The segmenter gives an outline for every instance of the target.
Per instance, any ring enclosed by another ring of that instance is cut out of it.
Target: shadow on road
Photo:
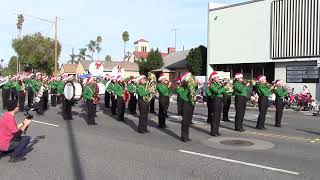
[[[317,132],[308,130],[300,129],[296,129],[296,130],[304,132],[311,134],[317,135],[320,136],[320,132]]]

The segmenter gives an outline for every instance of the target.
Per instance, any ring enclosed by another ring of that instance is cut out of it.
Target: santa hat
[[[176,80],[177,83],[180,83],[181,82],[181,78],[179,77],[177,77]]]
[[[236,79],[243,78],[243,74],[240,73],[236,73],[235,76]]]
[[[117,78],[117,81],[123,80],[123,78],[120,74]]]
[[[191,74],[190,72],[187,72],[183,74],[180,79],[182,80],[180,81],[186,81],[190,78]]]
[[[68,78],[68,74],[66,73],[65,72],[62,76],[62,78]]]
[[[110,79],[112,80],[116,80],[117,79],[116,76],[113,75],[113,77],[112,75]]]
[[[106,73],[104,76],[106,79],[106,77],[110,77],[110,74]]]
[[[259,75],[257,78],[258,81],[260,81],[264,79],[266,79],[266,77],[262,75]]]
[[[36,75],[36,76],[41,75],[43,74],[41,72],[37,72]]]
[[[139,81],[143,79],[146,79],[146,76],[145,75],[141,75],[136,79]]]
[[[57,80],[57,77],[55,76],[54,75],[51,79],[51,81],[53,81]]]
[[[219,77],[219,76],[217,72],[212,72],[210,76],[209,75],[209,79],[216,78],[214,77]]]
[[[86,79],[88,80],[87,81],[86,84],[91,83],[93,80],[94,82],[94,77],[90,77]]]
[[[68,77],[66,77],[62,78],[63,81],[67,81],[68,79]]]
[[[277,85],[282,85],[280,84],[285,83],[281,80],[276,80],[275,83]]]
[[[61,79],[60,75],[59,77],[56,78],[59,82]]]
[[[32,78],[33,75],[34,77],[34,73],[30,73],[28,76],[28,78]]]
[[[166,77],[162,72],[159,77],[158,81],[161,81],[163,79],[168,79]]]

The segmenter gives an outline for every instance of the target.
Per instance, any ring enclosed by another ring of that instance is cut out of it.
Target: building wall
[[[142,47],[146,47],[146,52],[149,52],[150,50],[149,42],[138,42],[138,44],[136,44],[135,50],[141,52],[142,52]]]
[[[310,65],[315,66],[317,65],[317,61],[301,61],[297,62],[281,62],[275,63],[275,79],[279,79],[284,81],[285,83],[286,81],[287,71],[286,67],[289,66],[303,66]],[[320,99],[320,87],[319,83],[287,83],[289,86],[290,87],[295,89],[295,92],[301,92],[302,90],[303,85],[306,85],[310,91],[313,97],[317,99]]]
[[[82,64],[78,64],[78,66],[76,72],[76,73],[81,75],[86,74],[86,72]]]

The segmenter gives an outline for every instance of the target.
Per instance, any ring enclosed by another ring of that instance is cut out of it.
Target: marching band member
[[[150,104],[149,113],[151,113],[156,114],[155,109],[154,111],[155,107],[155,97],[153,97],[149,103]]]
[[[36,93],[40,94],[40,90],[44,90],[42,85],[43,85],[42,79],[42,75],[39,71],[37,74],[36,72],[36,80],[32,82],[34,83],[33,85],[35,93]],[[37,113],[39,115],[43,115],[44,111],[44,96],[42,95],[44,95],[42,92],[40,99],[40,100],[38,104]]]
[[[63,78],[67,78],[67,76],[63,75],[62,77],[58,77],[56,83],[55,82],[57,94],[57,104],[61,104],[62,100],[63,102],[64,94],[64,84],[62,80]]]
[[[114,92],[114,88],[117,78],[118,77],[112,76],[111,77],[111,82],[109,84],[107,89],[111,96],[111,109],[112,115],[117,115],[116,110],[116,106],[117,102]]]
[[[94,96],[96,90],[94,78],[92,77],[91,77],[87,79],[87,84],[84,88],[84,92],[83,95],[84,99],[86,102],[88,116],[88,120],[87,121],[88,125],[96,125],[95,118],[95,110],[96,112],[95,105],[95,100],[96,100]]]
[[[210,78],[209,78],[212,82],[211,86],[209,88],[212,94],[213,99],[212,100],[212,106],[211,108],[213,112],[213,118],[211,124],[211,131],[210,135],[215,136],[220,136],[219,129],[221,117],[223,99],[223,95],[226,91],[224,86],[219,82],[219,76],[217,72],[213,72],[210,76]]]
[[[28,102],[28,107],[31,107],[33,103],[33,99],[34,95],[33,85],[32,80],[33,82],[34,74],[32,73],[31,72],[28,76],[27,80],[26,78],[25,86],[27,90],[28,98],[27,96]]]
[[[285,88],[285,84],[282,80],[278,80],[275,82],[276,86],[274,90],[276,97],[275,102],[276,112],[275,127],[281,127],[281,122],[283,111],[285,105],[284,101],[284,97],[288,94],[286,89]]]
[[[245,83],[243,78],[243,74],[239,73],[236,73],[235,77],[236,81],[234,84],[235,100],[235,108],[236,112],[235,117],[235,131],[243,132],[245,131],[243,127],[243,122],[245,114],[247,97],[248,97],[250,83]]]
[[[259,107],[259,114],[257,124],[255,129],[264,130],[266,129],[264,125],[265,125],[265,123],[266,115],[269,104],[269,99],[268,99],[271,94],[271,88],[267,83],[266,77],[262,75],[259,75],[257,79],[259,82],[257,86],[257,93],[259,96],[259,101],[258,99]]]
[[[130,99],[128,105],[129,110],[131,114],[137,114],[136,111],[137,102],[136,93],[136,79],[131,79],[128,83],[128,90],[130,94]]]
[[[164,74],[160,74],[160,76],[158,80],[160,83],[157,84],[156,89],[159,93],[159,106],[158,121],[159,125],[157,126],[160,128],[166,128],[166,121],[165,123],[168,108],[169,106],[169,99],[171,84],[165,76]]]
[[[125,105],[124,99],[125,85],[123,77],[120,74],[117,78],[117,82],[114,86],[114,90],[113,90],[115,97],[116,95],[117,106],[117,110],[118,120],[120,121],[124,121],[124,117]]]
[[[195,98],[194,100],[196,86],[195,82],[189,82],[190,78],[193,78],[191,73],[189,72],[185,72],[181,77],[181,81],[183,89],[177,90],[180,91],[180,97],[183,104],[182,108],[183,108],[182,114],[181,131],[181,141],[183,142],[187,142],[192,140],[189,137],[189,128],[191,124],[193,116],[194,107],[195,103]],[[193,91],[193,96],[192,94]]]
[[[146,88],[146,76],[142,75],[140,75],[138,79],[139,83],[139,84],[137,87],[138,100],[139,110],[140,111],[139,118],[138,132],[144,134],[144,133],[148,133],[149,131],[147,128],[148,115],[150,104],[150,103],[144,100],[143,97],[149,95],[150,93],[151,92],[147,89]]]
[[[11,99],[14,100],[18,100],[18,94],[17,90],[18,80],[18,76],[14,76],[12,79],[12,84],[10,89],[11,93]]]
[[[109,108],[110,106],[110,94],[107,89],[109,85],[110,81],[109,83],[110,79],[110,75],[108,74],[106,74],[104,78],[103,83],[104,84],[106,88],[104,102],[105,100],[105,108]]]
[[[10,96],[10,89],[12,85],[12,82],[10,76],[8,76],[7,78],[6,76],[7,82],[3,85],[2,90],[2,97],[3,105],[3,109],[6,109],[7,108],[6,103],[9,100]]]
[[[231,84],[228,79],[225,79],[224,85],[226,90],[226,91],[223,95],[223,114],[222,112],[223,116],[222,121],[226,122],[230,122],[229,117],[228,119],[228,115],[231,103],[231,99],[233,91],[233,88]]]
[[[56,107],[57,103],[57,87],[56,85],[57,77],[53,76],[55,77],[52,77],[50,83],[48,85],[49,89],[50,87],[51,99],[51,105],[52,107]]]
[[[63,98],[62,103],[62,115],[64,120],[73,120],[72,113],[72,111],[73,101],[66,99],[68,98]],[[66,82],[71,82],[73,81],[73,77],[72,75],[68,77],[65,77],[63,80],[64,84],[68,83]]]
[[[208,113],[207,118],[207,123],[211,124],[213,117],[212,105],[212,101],[213,99],[212,94],[209,88],[211,85],[210,78],[209,81],[207,84],[207,88],[205,92],[206,93],[207,101],[207,109]]]
[[[43,108],[45,112],[48,108],[48,103],[49,95],[48,90],[49,90],[47,85],[48,81],[48,77],[46,75],[43,79],[44,92],[43,93],[43,101],[44,99],[43,104]]]
[[[19,105],[20,107],[20,112],[23,112],[24,111],[25,99],[25,83],[23,82],[24,80],[23,76],[20,76],[19,81],[16,86],[16,90],[18,94]]]

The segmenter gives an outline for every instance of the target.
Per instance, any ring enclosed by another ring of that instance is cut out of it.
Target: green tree
[[[97,36],[96,41],[96,50],[98,54],[98,59],[99,61],[99,57],[101,50],[100,44],[102,43],[102,38],[99,34],[99,36]]]
[[[207,54],[207,49],[205,46],[201,45],[199,47],[191,49],[187,57],[186,56],[187,63],[187,67],[192,74],[196,76],[202,76],[206,75]]]
[[[139,67],[139,71],[142,75],[143,74],[147,75],[147,73],[153,70],[161,68],[164,65],[162,56],[158,49],[157,50],[151,49],[148,55],[147,59],[143,59],[136,61]]]
[[[126,56],[126,45],[129,40],[129,35],[128,31],[124,31],[122,34],[122,39],[124,43],[124,60]]]
[[[10,75],[11,74],[12,75],[17,73],[17,61],[18,57],[16,56],[12,56],[9,61],[8,67],[8,71]]]
[[[112,61],[112,57],[110,55],[106,55],[105,60],[106,61]]]
[[[82,60],[85,60],[87,58],[85,57],[91,58],[91,56],[86,54],[87,48],[83,48],[79,49],[79,54],[75,56],[79,59],[77,59],[78,62]]]
[[[93,61],[94,53],[96,50],[96,41],[90,40],[89,44],[87,44],[87,48],[91,53],[91,57]]]
[[[22,67],[27,64],[29,64],[32,68],[51,75],[54,70],[54,49],[55,45],[54,40],[53,40],[48,37],[43,36],[41,33],[37,33],[30,35],[26,35],[21,38],[17,38],[13,40],[12,45],[13,48],[17,54]],[[59,42],[58,43],[58,57],[60,56],[61,48],[61,46]]]

